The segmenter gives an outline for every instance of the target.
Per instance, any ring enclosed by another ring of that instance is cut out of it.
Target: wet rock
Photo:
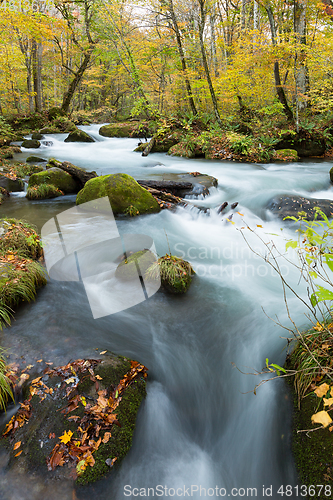
[[[292,149],[280,149],[282,150],[275,151],[275,152],[272,159],[274,161],[284,161],[293,162],[298,160],[298,154],[296,150]]]
[[[44,138],[44,137],[41,133],[37,132],[34,132],[33,134],[32,132],[31,139],[37,140],[40,140]]]
[[[24,182],[20,179],[13,180],[6,176],[0,173],[0,187],[1,187],[10,192],[20,192],[24,190]]]
[[[61,169],[56,167],[53,167],[49,169],[32,175],[29,179],[29,183],[28,187],[38,186],[46,184],[49,184],[54,186],[65,193],[78,193],[79,187],[77,183],[70,174]]]
[[[114,174],[97,177],[92,179],[87,182],[82,190],[78,193],[76,201],[77,205],[103,197],[108,196],[114,213],[117,214],[126,214],[133,209],[132,215],[159,212],[160,208],[158,203],[154,197],[145,189],[138,184],[132,177],[126,174]]]
[[[81,142],[90,143],[95,142],[93,138],[88,134],[80,129],[76,129],[75,131],[69,133],[68,137],[66,138],[64,142]]]
[[[21,147],[28,148],[36,149],[40,147],[41,143],[38,140],[34,139],[25,139],[22,143]]]
[[[33,155],[30,155],[32,156],[27,157],[25,161],[28,163],[36,163],[47,162],[47,160]]]
[[[315,207],[319,207],[329,218],[333,217],[333,201],[324,199],[310,199],[300,196],[282,195],[282,196],[273,198],[268,204],[267,208],[280,218],[283,219],[286,217],[291,216],[297,217],[298,212],[305,212],[307,220],[313,220],[316,213]],[[320,217],[318,217],[319,221]]]
[[[161,257],[149,267],[145,274],[146,279],[156,279],[159,275],[162,286],[162,290],[171,294],[183,294],[187,292],[192,281],[192,277],[195,273],[189,262],[175,256],[166,254],[165,256]]]
[[[124,259],[120,263],[117,268],[115,272],[115,277],[122,281],[126,281],[137,280],[138,275],[144,277],[146,270],[157,260],[154,254],[149,250],[146,249],[141,251],[136,252],[127,257],[124,256]]]

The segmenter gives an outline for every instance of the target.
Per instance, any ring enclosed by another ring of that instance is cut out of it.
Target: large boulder
[[[16,180],[11,179],[5,175],[4,175],[0,173],[0,187],[5,189],[6,191],[11,192],[20,192],[24,190],[24,182],[20,179],[14,179]]]
[[[110,123],[112,124],[102,126],[99,130],[99,134],[105,137],[116,137],[121,138],[130,137],[133,131],[133,124],[129,123]]]
[[[51,167],[53,168],[31,175],[29,182],[29,187],[38,186],[42,184],[49,184],[54,186],[65,193],[77,193],[79,189],[78,185],[71,175],[61,169],[56,167]]]
[[[332,184],[333,182],[333,166],[330,170],[330,180]]]
[[[39,148],[41,144],[37,139],[26,139],[22,142],[21,147],[35,149]]]
[[[119,173],[97,177],[92,179],[87,182],[82,190],[78,193],[76,201],[77,205],[91,201],[98,198],[108,196],[114,213],[117,214],[127,214],[131,208],[135,210],[135,214],[151,213],[160,211],[159,205],[155,198],[145,189],[138,184],[133,177],[126,174]],[[134,210],[131,211],[134,215]]]
[[[95,142],[94,139],[85,132],[79,129],[77,129],[69,133],[68,137],[66,138],[64,142],[84,142],[88,143]]]
[[[275,151],[275,152],[272,159],[274,161],[283,161],[294,162],[298,160],[298,154],[296,150],[292,149],[280,149],[282,150]]]
[[[319,207],[322,212],[324,212],[327,217],[331,218],[333,215],[333,201],[325,199],[309,199],[300,196],[282,195],[282,196],[273,198],[269,203],[267,207],[270,210],[281,219],[292,216],[297,217],[299,212],[305,212],[305,216],[307,220],[314,220],[316,213],[315,207]],[[318,217],[319,221],[320,217]]]
[[[292,131],[285,133],[280,141],[275,145],[275,149],[278,150],[289,149],[296,150],[300,157],[321,156],[325,153],[326,147],[326,142],[324,137],[318,131],[308,132],[301,128],[298,133]]]

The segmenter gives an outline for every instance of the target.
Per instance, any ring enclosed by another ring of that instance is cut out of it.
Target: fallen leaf
[[[105,432],[102,442],[105,444],[108,442],[111,436],[111,433],[109,432]]]
[[[324,406],[329,406],[333,405],[333,399],[332,397],[328,399],[324,398],[323,397]]]
[[[40,377],[42,376],[38,377],[32,380],[31,383],[31,384],[35,384],[39,382],[40,381],[42,377]]]
[[[323,410],[311,416],[311,419],[312,423],[316,423],[320,424],[324,427],[327,427],[332,421],[331,417],[330,416],[327,412]]]
[[[243,216],[245,215],[237,211],[237,214],[241,215],[239,216]]]
[[[13,450],[14,450],[18,449],[21,445],[21,441],[20,441],[16,443],[15,444],[13,448]]]
[[[70,441],[73,434],[73,432],[69,430],[68,433],[66,430],[63,435],[59,437],[60,441],[64,443],[65,444],[69,442]]]
[[[26,369],[28,370],[32,368],[33,368],[34,365],[30,364],[28,365],[27,365]]]
[[[86,404],[86,400],[84,396],[81,396],[81,401],[84,407],[85,405],[86,407],[87,402]]]
[[[96,375],[96,379],[99,380],[103,380],[102,377],[101,377],[98,375]]]
[[[103,350],[105,351],[100,352],[100,355],[103,355],[107,353],[107,350]]]
[[[15,453],[15,457],[16,457],[20,456],[23,451],[22,449],[21,451],[19,451],[16,455]]]
[[[38,362],[36,363],[40,363],[44,360],[41,359],[36,361]]]
[[[74,377],[70,377],[72,378],[69,378],[65,380],[66,384],[74,383],[75,381]]]
[[[56,437],[55,434],[56,433],[50,433],[49,435],[49,439],[54,439]]]
[[[258,229],[259,228],[263,228],[263,226],[259,224],[257,224]]]
[[[112,467],[117,459],[117,457],[116,457],[112,459],[110,458],[109,458],[105,461],[106,465],[109,465],[107,466]]]
[[[322,384],[314,390],[314,392],[317,396],[321,398],[322,397],[326,394],[330,387],[327,383],[324,383]]]
[[[80,460],[82,461],[79,461],[76,467],[77,474],[79,475],[83,473],[86,467],[86,463],[85,460]]]

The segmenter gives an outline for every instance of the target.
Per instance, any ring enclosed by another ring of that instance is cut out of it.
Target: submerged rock
[[[150,266],[156,261],[155,255],[149,250],[143,250],[134,253],[129,256],[126,259],[125,256],[118,266],[115,272],[115,277],[120,280],[125,281],[137,280],[138,275],[144,277],[145,273]]]
[[[127,214],[132,215],[159,212],[160,208],[158,203],[154,197],[145,189],[138,184],[135,179],[128,175],[119,173],[97,177],[92,179],[87,182],[82,190],[77,194],[76,204],[79,205],[98,198],[108,196],[114,213],[117,214]],[[133,213],[128,212],[133,209]]]
[[[32,156],[27,157],[25,161],[28,163],[36,163],[47,162],[47,160],[33,155],[30,155]]]
[[[310,199],[299,196],[284,195],[282,196],[273,198],[268,204],[267,208],[280,218],[283,219],[286,217],[291,216],[297,217],[298,212],[305,212],[307,220],[314,220],[316,213],[315,207],[319,207],[325,214],[329,218],[333,217],[333,201],[324,199],[316,200],[318,199]],[[318,217],[319,221],[320,217]]]
[[[54,186],[65,193],[77,193],[79,189],[78,185],[70,174],[61,169],[56,167],[51,167],[53,168],[31,175],[28,187],[38,186],[46,184],[49,184]]]

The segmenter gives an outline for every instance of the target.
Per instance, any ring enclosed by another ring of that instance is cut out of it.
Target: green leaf
[[[272,363],[273,364],[269,365],[276,369],[278,375],[279,375],[278,371],[280,371],[284,373],[286,373],[286,370],[282,367],[276,364]]]
[[[310,297],[310,300],[313,307],[315,307],[317,305],[318,301],[316,296],[314,292]]]
[[[318,302],[323,301],[327,301],[325,300],[332,301],[333,299],[333,292],[332,292],[321,286],[316,285],[318,289],[315,293]]]
[[[290,247],[294,249],[297,248],[298,243],[296,242],[298,241],[288,241],[288,244],[287,242],[285,249],[286,247],[286,250]]]

